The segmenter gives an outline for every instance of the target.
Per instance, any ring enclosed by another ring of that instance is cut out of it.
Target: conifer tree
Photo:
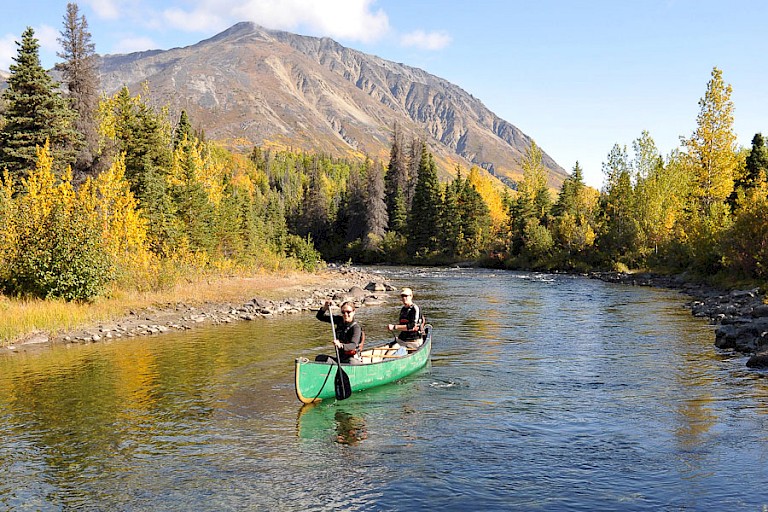
[[[442,200],[440,184],[437,175],[436,166],[432,155],[423,144],[418,177],[412,206],[408,220],[408,238],[406,248],[408,255],[426,257],[440,248],[440,237],[439,232]]]
[[[762,183],[768,182],[768,148],[761,133],[757,133],[753,138],[751,148],[745,162],[745,179],[737,184],[744,188],[753,188]]]
[[[385,235],[387,228],[387,218],[384,187],[384,171],[381,163],[376,161],[368,168],[366,188],[367,205],[366,220],[366,234],[363,246],[367,249],[373,249],[372,244],[376,241],[381,239]]]
[[[462,186],[462,180],[460,172],[460,168],[457,168],[457,175],[455,179],[445,184],[444,198],[442,208],[441,223],[442,253],[449,257],[453,258],[457,256],[460,247],[463,243],[462,216],[459,203]]]
[[[403,144],[402,137],[397,124],[394,125],[393,136],[389,162],[385,178],[385,194],[389,224],[389,229],[398,233],[403,233],[405,226],[406,213],[408,209],[407,196],[408,176],[407,163],[403,149]]]
[[[56,54],[65,61],[55,65],[56,69],[62,73],[64,83],[67,87],[70,105],[77,114],[75,127],[82,136],[83,144],[77,155],[74,167],[75,172],[80,174],[90,172],[98,153],[98,124],[96,118],[99,100],[99,81],[95,49],[85,16],[80,16],[77,3],[68,3],[59,42],[63,51]]]
[[[184,140],[192,140],[193,134],[192,126],[188,116],[186,110],[182,110],[180,116],[179,121],[174,131],[173,138],[173,146],[176,150]]]
[[[407,184],[405,201],[407,210],[410,210],[415,192],[415,188],[418,181],[418,172],[420,163],[422,148],[425,143],[420,138],[413,136],[408,146],[406,158],[407,176]]]
[[[608,162],[603,164],[603,169],[606,176],[606,184],[604,193],[601,199],[602,203],[602,211],[604,216],[602,230],[600,234],[599,244],[605,258],[612,261],[620,261],[633,254],[635,247],[636,226],[632,208],[634,203],[631,175],[631,169],[626,148],[615,144],[608,156]]]
[[[6,103],[5,122],[0,131],[0,168],[6,168],[17,178],[24,178],[36,166],[37,150],[49,142],[51,154],[58,169],[62,170],[74,162],[75,156],[82,144],[80,134],[72,127],[76,115],[57,90],[58,85],[42,67],[39,56],[39,42],[34,36],[34,29],[28,27],[23,33],[17,56],[12,59],[16,62],[10,66],[10,76],[8,80],[8,89],[2,94]]]
[[[183,233],[189,243],[189,247],[194,251],[202,251],[211,253],[216,242],[214,230],[215,220],[214,209],[203,186],[201,178],[204,164],[197,146],[192,141],[188,141],[174,152],[174,170],[173,175],[174,181],[171,192],[176,208],[176,213],[181,224]]]
[[[569,259],[572,254],[580,252],[593,245],[596,237],[594,229],[595,222],[594,215],[596,200],[596,191],[590,192],[583,179],[583,172],[577,161],[571,174],[564,182],[557,201],[553,207],[553,232],[561,250],[565,255],[564,265],[573,265],[574,262]]]
[[[458,248],[459,256],[473,258],[478,257],[484,249],[491,232],[492,222],[490,210],[484,199],[469,179],[464,179],[459,192],[459,202],[461,218],[462,234]]]
[[[367,190],[366,175],[371,165],[370,161],[366,160],[361,168],[355,168],[351,170],[347,187],[346,196],[347,211],[346,218],[346,242],[350,242],[358,239],[364,239],[366,234],[367,226]]]
[[[125,153],[126,178],[130,181],[133,194],[147,207],[145,193],[150,177],[166,176],[171,166],[172,149],[170,125],[161,113],[156,111],[139,96],[132,97],[127,87],[123,87],[119,92],[101,103],[100,108],[101,125],[100,131],[111,147],[105,152],[113,158],[120,153]]]
[[[551,197],[547,188],[546,170],[542,162],[543,153],[533,140],[527,150],[521,162],[523,173],[523,178],[518,185],[518,196],[512,203],[509,211],[510,233],[510,252],[515,255],[521,253],[525,247],[526,230],[531,231],[533,225],[545,227],[552,206]]]

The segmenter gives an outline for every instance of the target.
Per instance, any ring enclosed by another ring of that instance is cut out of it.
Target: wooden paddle
[[[335,393],[337,400],[343,400],[350,397],[352,393],[350,381],[348,376],[342,368],[340,364],[340,355],[338,347],[335,342],[337,341],[334,323],[333,322],[333,314],[329,304],[329,313],[336,353],[337,371],[334,382]]]

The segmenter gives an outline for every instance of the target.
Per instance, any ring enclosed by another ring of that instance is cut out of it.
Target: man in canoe
[[[422,329],[424,322],[423,316],[419,306],[413,303],[413,293],[411,288],[406,287],[401,290],[400,295],[403,305],[400,311],[399,319],[397,324],[388,324],[388,331],[397,333],[397,344],[409,348],[418,348],[423,342],[422,333]]]
[[[358,355],[362,349],[363,333],[362,327],[355,319],[355,304],[351,301],[346,301],[341,306],[341,315],[333,315],[333,326],[335,327],[336,337],[334,343],[337,347],[341,363],[358,364],[363,364]],[[329,300],[317,311],[316,318],[322,321],[330,323],[331,319],[330,307],[332,302]],[[316,357],[315,361],[335,363],[335,357],[321,354]]]

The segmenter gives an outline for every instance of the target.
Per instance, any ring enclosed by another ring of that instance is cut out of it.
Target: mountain
[[[146,82],[152,101],[169,106],[176,119],[182,109],[186,110],[195,127],[203,128],[208,138],[223,141],[231,146],[273,145],[325,152],[340,156],[368,155],[388,160],[392,129],[396,122],[406,137],[419,136],[425,140],[443,169],[450,174],[458,163],[466,169],[475,164],[506,181],[521,179],[520,160],[531,143],[530,137],[486,108],[481,101],[452,83],[419,69],[347,48],[331,39],[302,36],[286,32],[269,30],[252,23],[240,23],[211,38],[187,47],[102,57],[100,64],[102,89],[111,95],[126,84],[135,95]],[[551,188],[558,189],[567,174],[546,152],[543,157]]]

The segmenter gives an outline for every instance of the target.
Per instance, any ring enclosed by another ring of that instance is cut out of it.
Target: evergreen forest
[[[148,91],[133,96],[126,87],[109,97],[100,93],[95,55],[86,19],[74,4],[68,4],[61,33],[60,84],[41,66],[38,41],[31,27],[24,30],[0,106],[0,291],[7,296],[89,300],[117,289],[161,290],[192,274],[226,274],[285,269],[315,270],[328,261],[433,265],[466,262],[502,268],[582,272],[593,270],[645,270],[765,284],[768,280],[768,149],[761,133],[755,134],[750,148],[739,147],[734,129],[732,91],[718,68],[712,68],[692,131],[670,155],[660,155],[650,134],[644,131],[629,146],[614,144],[603,163],[604,185],[599,191],[585,185],[578,161],[558,192],[548,189],[541,151],[533,142],[521,161],[523,176],[513,190],[479,168],[450,169],[452,178],[441,183],[434,156],[425,140],[407,138],[393,125],[390,158],[352,160],[316,153],[257,146],[238,152],[210,140],[185,111],[172,119],[168,108],[151,105]]]

